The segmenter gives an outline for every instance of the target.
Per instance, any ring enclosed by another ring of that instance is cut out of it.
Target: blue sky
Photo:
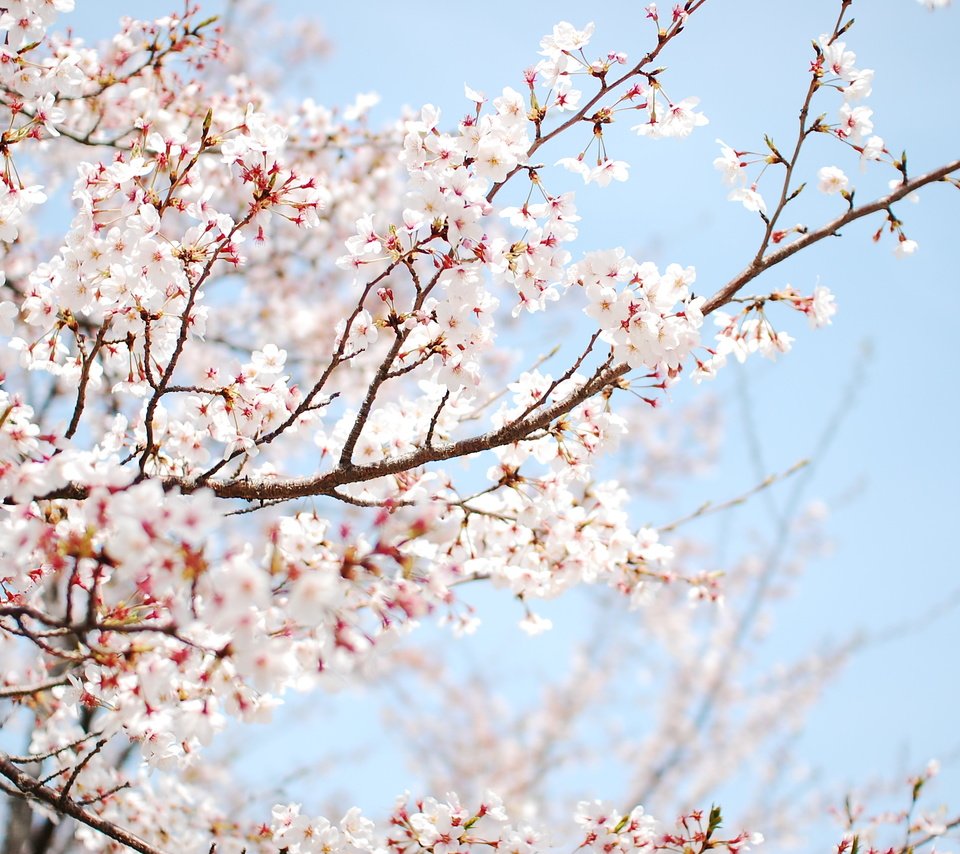
[[[769,273],[752,292],[790,284],[807,293],[820,281],[835,292],[840,309],[832,326],[816,332],[786,317],[783,325],[798,338],[793,351],[774,365],[758,359],[743,371],[729,370],[709,390],[722,400],[728,438],[721,461],[709,477],[661,504],[641,507],[641,519],[662,524],[705,501],[740,495],[757,481],[757,446],[764,474],[782,471],[813,452],[836,410],[844,415],[808,483],[807,498],[821,498],[831,509],[827,530],[833,553],[810,566],[793,599],[778,610],[767,655],[786,659],[820,642],[858,630],[878,633],[937,607],[960,586],[956,548],[960,470],[953,308],[957,297],[958,192],[942,184],[927,189],[918,205],[902,203],[896,210],[921,251],[909,260],[895,260],[889,237],[874,246],[868,237],[881,220],[858,224]],[[806,83],[811,39],[831,27],[837,0],[710,0],[665,57],[667,91],[675,100],[696,94],[711,123],[683,142],[639,140],[624,127],[610,137],[611,155],[632,162],[631,181],[605,189],[576,188],[583,219],[579,250],[623,245],[636,257],[697,266],[699,292],[710,293],[742,268],[759,236],[757,219],[725,198],[726,191],[712,165],[719,138],[739,149],[761,150],[763,133],[788,140]],[[372,122],[389,121],[403,105],[438,104],[451,126],[466,109],[464,82],[494,95],[505,85],[522,89],[521,69],[535,62],[539,39],[556,21],[597,22],[589,54],[613,49],[639,56],[651,37],[638,2],[520,4],[491,0],[474,11],[427,4],[309,4],[334,47],[326,61],[294,70],[286,90],[327,104],[348,103],[356,92],[376,91],[383,97]],[[812,715],[800,745],[823,778],[843,788],[879,775],[897,776],[920,767],[932,755],[946,759],[938,800],[960,790],[956,710],[960,692],[960,619],[954,610],[887,643],[873,644],[855,658]],[[957,156],[960,120],[952,102],[960,70],[960,8],[932,14],[910,0],[888,0],[881,4],[853,4],[857,22],[846,38],[862,66],[878,70],[870,100],[877,131],[894,151],[906,149],[915,175]],[[829,140],[814,140],[801,164],[813,186],[819,165],[844,167],[864,199],[884,189],[887,172],[860,173],[854,160]],[[395,758],[378,765],[377,780],[341,784],[361,794],[370,810],[384,809],[409,776]],[[100,0],[76,29],[100,36],[131,4]],[[736,516],[741,538],[769,524],[765,500],[757,499]],[[559,608],[555,633],[531,647],[543,664],[571,640]],[[800,209],[811,226],[840,212],[842,201],[820,196]],[[510,629],[495,621],[474,640],[476,656]],[[376,727],[376,716],[364,709],[345,712],[358,729]],[[283,18],[301,14],[308,4],[268,3]],[[171,3],[140,2],[136,14],[163,13]],[[673,392],[677,404],[702,391],[686,386]],[[604,780],[584,780],[584,796],[604,787]],[[833,114],[840,100],[826,95],[820,109]],[[782,504],[787,489],[770,494]]]

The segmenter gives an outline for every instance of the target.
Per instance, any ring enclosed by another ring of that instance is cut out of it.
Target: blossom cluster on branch
[[[694,267],[634,259],[620,246],[573,254],[580,219],[569,173],[602,187],[629,177],[629,164],[607,156],[621,112],[644,139],[687,137],[708,122],[696,96],[671,101],[662,61],[708,0],[645,8],[646,52],[593,51],[594,27],[559,23],[541,40],[539,59],[491,99],[467,86],[465,118],[452,123],[432,104],[375,130],[366,116],[377,100],[367,93],[343,110],[304,100],[291,109],[234,67],[227,31],[192,5],[157,21],[122,20],[120,31],[100,49],[53,29],[75,0],[0,0],[1,155],[0,448],[0,706],[9,719],[29,721],[26,751],[0,753],[0,786],[11,799],[9,834],[47,836],[67,817],[84,848],[290,852],[538,851],[550,845],[547,832],[509,814],[495,794],[467,807],[455,795],[400,802],[380,830],[354,808],[337,824],[285,803],[260,818],[217,800],[203,785],[205,752],[230,721],[262,722],[286,695],[365,676],[428,614],[469,633],[478,619],[458,596],[461,585],[484,580],[522,601],[531,634],[547,627],[534,604],[582,584],[610,588],[624,608],[643,608],[671,585],[710,603],[722,597],[716,572],[687,570],[669,533],[635,523],[626,484],[600,476],[600,463],[630,431],[630,400],[658,408],[674,383],[710,380],[728,360],[786,352],[792,338],[775,327],[771,309],[795,310],[820,327],[835,314],[834,295],[822,284],[807,295],[786,284],[747,297],[744,288],[780,262],[860,218],[880,213],[900,255],[916,250],[892,205],[934,181],[957,185],[957,159],[914,176],[875,134],[866,98],[873,78],[846,46],[851,0],[839,1],[835,25],[814,42],[797,139],[788,150],[768,139],[762,154],[722,146],[717,164],[742,206],[759,215],[760,247],[741,273],[710,295],[697,295]],[[746,851],[763,840],[757,831],[726,831],[718,809],[685,812],[674,826],[585,800],[576,814],[576,847],[592,851]],[[844,199],[846,208],[821,224],[784,226],[784,213],[805,186],[797,175],[801,147],[818,133],[893,179],[889,194],[861,203],[840,166],[819,168],[820,191]],[[511,361],[501,344],[564,309],[573,310],[584,333],[559,360]],[[828,89],[843,96],[833,122],[811,107]],[[548,146],[567,155],[541,163]]]

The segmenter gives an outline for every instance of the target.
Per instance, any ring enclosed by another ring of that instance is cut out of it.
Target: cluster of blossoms
[[[816,328],[830,324],[836,311],[834,296],[828,288],[818,284],[811,296],[802,296],[789,286],[760,299],[750,300],[737,316],[721,311],[714,312],[714,322],[719,329],[708,359],[697,360],[696,380],[713,377],[731,355],[742,364],[751,353],[758,353],[771,359],[789,351],[794,339],[788,333],[775,329],[764,311],[764,305],[769,302],[784,302],[807,317],[811,327]]]
[[[252,353],[250,361],[242,364],[230,375],[216,366],[210,366],[204,373],[204,384],[194,387],[175,418],[169,416],[162,403],[156,408],[153,423],[153,433],[161,450],[151,464],[158,473],[192,474],[202,471],[211,459],[211,442],[222,445],[222,458],[228,458],[241,453],[254,457],[259,451],[258,441],[284,423],[301,404],[303,396],[284,371],[286,352],[270,344]],[[145,441],[145,432],[139,424],[137,439]]]
[[[927,785],[940,771],[940,762],[931,759],[921,773],[910,777],[906,781],[909,794],[906,808],[869,814],[862,802],[848,797],[843,809],[831,809],[836,818],[844,827],[843,837],[832,850],[834,854],[896,854],[904,850],[918,849],[949,832],[959,823],[946,821],[943,808],[935,811],[917,809],[920,797]],[[903,836],[905,826],[905,843],[884,844],[880,840],[883,836],[897,838]]]
[[[645,527],[633,533],[628,526],[627,495],[612,484],[594,484],[587,493],[567,487],[557,478],[530,479],[518,474],[507,458],[492,473],[500,472],[500,482],[512,483],[513,489],[496,500],[483,495],[466,504],[467,517],[460,541],[437,561],[441,566],[450,561],[472,577],[485,577],[525,598],[549,598],[581,583],[605,583],[627,595],[636,604],[642,604],[653,591],[650,580],[670,581],[675,576],[670,569],[672,550],[660,542],[656,530]],[[538,518],[537,508],[546,504],[552,508],[550,518]]]
[[[391,826],[384,843],[376,837],[374,824],[351,809],[336,826],[323,818],[309,818],[301,814],[299,804],[275,808],[270,831],[273,840],[294,854],[328,852],[332,854],[387,851],[396,854],[467,852],[504,851],[510,854],[536,854],[549,848],[546,838],[528,825],[512,823],[498,796],[488,792],[478,807],[468,810],[454,793],[442,801],[430,798],[408,805],[407,798],[401,798],[389,820]],[[581,828],[582,840],[576,850],[609,854],[616,852],[678,852],[694,850],[686,846],[697,844],[733,854],[748,851],[763,840],[762,835],[742,833],[730,839],[718,839],[716,833],[720,823],[720,813],[715,809],[705,827],[701,813],[681,817],[674,832],[663,833],[655,820],[638,807],[625,816],[598,801],[579,803],[575,820]]]
[[[348,353],[358,353],[377,342],[380,327],[391,324],[401,345],[396,355],[399,365],[414,368],[429,362],[434,372],[433,380],[455,392],[462,386],[475,387],[479,380],[481,355],[492,343],[493,314],[500,301],[489,292],[481,268],[492,251],[481,221],[491,210],[485,196],[491,181],[502,181],[521,160],[529,143],[520,99],[511,89],[495,100],[496,114],[479,116],[481,102],[477,103],[477,115],[464,121],[457,136],[439,132],[439,110],[425,106],[418,121],[408,121],[400,158],[410,177],[400,223],[378,231],[370,215],[358,219],[356,235],[347,240],[348,254],[337,260],[340,267],[354,271],[356,281],[378,281],[400,263],[407,264],[411,276],[418,277],[423,267],[424,287],[417,284],[415,298],[408,303],[398,285],[382,288],[377,292],[387,317],[375,319],[364,307],[337,328]],[[437,269],[431,272],[419,256],[428,259]],[[429,246],[440,239],[447,248]]]
[[[585,313],[598,323],[602,338],[611,345],[615,358],[635,368],[651,368],[665,375],[674,375],[680,370],[692,350],[699,345],[699,330],[703,321],[702,298],[694,297],[690,288],[695,280],[695,269],[671,263],[663,274],[650,261],[639,264],[620,250],[591,253],[569,270],[570,280],[583,287],[589,304]],[[627,283],[619,291],[616,283]]]
[[[326,537],[327,522],[309,514],[281,518],[270,537],[266,553],[256,556],[248,545],[217,554],[205,540],[220,519],[213,493],[164,494],[158,480],[149,480],[128,488],[95,489],[75,513],[40,515],[28,506],[17,508],[2,533],[2,549],[11,557],[2,578],[6,607],[23,607],[22,633],[39,639],[46,628],[67,627],[82,639],[78,648],[61,656],[80,665],[70,676],[73,694],[63,696],[34,739],[37,753],[64,747],[80,736],[68,722],[77,714],[77,691],[91,707],[109,709],[111,732],[121,728],[141,745],[145,761],[155,765],[182,765],[198,759],[200,749],[225,722],[224,713],[254,720],[273,705],[272,698],[290,686],[307,687],[312,678],[328,671],[342,676],[356,667],[361,655],[392,622],[420,615],[448,597],[442,574],[423,575],[417,569],[415,536],[399,551],[389,526],[373,541],[347,528]],[[38,592],[58,587],[65,601],[62,618],[28,607]],[[62,756],[65,775],[71,766],[68,757]],[[149,525],[142,508],[151,507]]]
[[[839,109],[836,124],[829,124],[818,117],[802,133],[819,132],[829,134],[851,146],[860,156],[861,162],[878,161],[888,154],[881,137],[873,135],[872,110],[864,105],[853,105],[871,94],[874,71],[870,69],[859,69],[855,66],[856,56],[837,35],[823,34],[814,45],[816,58],[811,64],[812,81],[807,102],[819,88],[834,88],[841,92],[844,100]],[[789,165],[789,161],[780,152],[771,140],[767,139],[768,154],[756,155],[736,150],[719,139],[721,154],[714,162],[715,168],[722,172],[724,182],[734,187],[728,196],[729,200],[741,202],[747,210],[767,215],[767,204],[757,188],[757,181],[750,182],[746,169],[753,163]],[[846,192],[849,180],[838,166],[821,167],[818,175],[820,191],[828,194]]]
[[[826,134],[845,143],[859,153],[862,166],[869,161],[885,161],[900,173],[889,185],[895,192],[905,180],[905,164],[890,157],[882,138],[873,134],[872,109],[855,103],[871,95],[874,70],[856,68],[856,56],[839,37],[850,27],[846,24],[831,34],[822,34],[814,44],[815,58],[811,65],[811,80],[803,115],[817,91],[823,88],[837,89],[843,96],[836,123],[831,124],[821,116],[810,120],[801,128],[800,143],[813,133]],[[764,306],[772,302],[784,302],[807,316],[812,326],[827,325],[836,310],[833,296],[827,288],[819,284],[811,296],[802,296],[789,286],[763,297],[738,300],[746,304],[738,316],[715,310],[714,319],[719,331],[706,359],[696,359],[695,380],[712,377],[732,353],[741,363],[749,353],[758,352],[770,358],[789,350],[793,339],[788,333],[776,330],[764,312]],[[802,223],[783,229],[777,225],[787,205],[803,191],[804,185],[793,186],[789,179],[797,161],[798,148],[788,160],[771,139],[765,138],[768,153],[759,155],[737,150],[720,140],[721,154],[713,163],[723,174],[724,182],[734,187],[727,198],[742,203],[746,209],[759,213],[767,227],[762,246],[782,244],[789,250],[791,238],[799,239],[810,232]],[[753,163],[763,163],[763,173],[770,166],[783,166],[787,172],[781,199],[775,210],[769,210],[756,181],[750,182],[746,172]],[[817,173],[818,190],[827,195],[840,195],[853,210],[854,189],[847,175],[837,165],[822,166]],[[899,257],[912,254],[917,248],[916,242],[906,237],[901,224],[888,210],[888,229],[898,235],[894,253]],[[879,241],[883,231],[882,226],[873,237]]]
[[[699,104],[699,98],[691,97],[675,103],[667,98],[655,74],[647,75],[648,87],[636,82],[611,105],[596,112],[588,119],[595,125],[591,142],[575,157],[561,158],[558,163],[583,178],[584,182],[607,186],[612,180],[627,181],[629,165],[626,161],[608,159],[602,135],[603,126],[613,122],[616,112],[624,110],[646,110],[647,120],[631,128],[640,135],[655,138],[686,137],[697,127],[708,124],[707,118],[693,109]],[[559,111],[572,111],[580,102],[583,92],[573,87],[572,76],[579,75],[597,78],[605,82],[612,69],[627,64],[626,53],[611,51],[603,58],[589,63],[583,52],[593,33],[593,23],[580,30],[565,22],[554,27],[552,34],[541,40],[541,54],[546,57],[526,74],[538,126],[552,109]],[[689,15],[678,6],[673,10],[671,26],[667,29],[662,29],[655,3],[645,8],[648,18],[656,23],[661,38],[676,34],[683,28]],[[536,82],[549,91],[542,107],[535,94]],[[599,148],[592,166],[584,159],[595,141]]]
[[[839,108],[838,123],[831,129],[837,138],[855,143],[861,143],[873,131],[872,110],[865,106],[852,106],[853,103],[871,95],[874,71],[870,69],[859,69],[855,66],[856,54],[848,49],[846,43],[831,35],[820,35],[816,58],[811,69],[821,86],[833,86],[844,95],[844,101]],[[883,140],[872,135],[864,147],[870,153],[863,155],[869,159],[878,159],[878,154],[883,151]]]
[[[37,479],[46,480],[48,466],[38,461],[53,452],[56,436],[42,434],[34,419],[34,410],[15,395],[11,396],[5,389],[0,389],[0,414],[2,418],[0,425],[0,494],[21,501],[27,501],[36,493]]]
[[[454,797],[398,805],[384,834],[352,809],[337,826],[278,805],[271,823],[242,825],[200,785],[205,751],[229,720],[263,721],[286,693],[364,677],[398,637],[432,612],[464,632],[476,623],[456,597],[458,585],[483,579],[524,601],[529,632],[547,626],[528,605],[585,583],[609,586],[637,607],[667,583],[684,578],[695,598],[718,599],[714,573],[682,575],[660,531],[632,520],[627,490],[596,475],[596,460],[630,430],[612,401],[634,369],[655,398],[693,362],[698,376],[712,375],[729,354],[784,351],[790,343],[762,314],[766,303],[784,302],[820,326],[834,314],[832,295],[820,286],[808,298],[789,288],[751,299],[738,317],[694,294],[694,268],[635,261],[619,248],[572,256],[579,218],[573,192],[548,192],[534,154],[566,126],[592,129],[586,149],[558,163],[600,186],[628,177],[627,163],[607,157],[603,132],[619,111],[643,110],[640,136],[683,137],[707,122],[694,99],[667,99],[654,60],[689,21],[692,0],[665,20],[651,3],[657,46],[633,69],[619,50],[586,60],[592,27],[560,23],[540,43],[542,59],[523,75],[527,93],[507,87],[491,101],[468,86],[469,114],[450,132],[433,105],[377,134],[365,122],[376,96],[362,95],[342,113],[309,101],[280,109],[254,80],[225,72],[228,49],[192,8],[152,23],[125,19],[117,36],[100,51],[45,31],[74,0],[8,0],[0,10],[0,108],[9,115],[0,143],[0,250],[4,265],[0,306],[0,498],[0,650],[4,655],[0,700],[32,711],[27,757],[0,756],[0,773],[34,801],[81,819],[83,845],[101,851],[126,828],[151,844],[292,852],[539,851],[544,837],[511,820],[493,795],[469,811]],[[720,815],[690,814],[666,835],[638,808],[624,817],[596,802],[580,807],[581,848],[597,851],[682,851],[689,845],[744,852],[755,837],[716,838]],[[595,330],[567,371],[521,370],[493,347],[499,330],[574,300]],[[848,103],[869,93],[870,79],[835,35],[821,39],[814,79],[837,84],[847,99],[833,133],[870,159],[884,147],[870,134],[870,111]],[[62,238],[48,244],[37,237],[39,208],[69,187],[73,216]],[[721,332],[708,360],[697,359],[704,315],[713,312]],[[527,197],[500,205],[496,197],[513,178],[527,182]],[[442,463],[483,453],[482,462],[461,477]],[[828,169],[820,175],[825,191],[846,192],[846,177]],[[738,182],[742,155],[725,149],[723,169]],[[42,185],[23,178],[34,170],[67,179]],[[742,196],[763,213],[762,198]]]
[[[183,345],[181,334],[202,337],[206,330],[207,307],[201,305],[204,283],[216,261],[239,265],[244,226],[257,226],[261,218],[274,211],[307,228],[315,223],[324,196],[312,179],[301,180],[269,159],[284,138],[283,128],[248,110],[235,135],[213,138],[206,123],[200,141],[174,143],[153,132],[138,154],[120,155],[111,163],[83,164],[73,196],[79,207],[64,247],[49,263],[39,265],[29,276],[29,287],[20,309],[25,323],[35,334],[30,340],[14,339],[14,347],[23,350],[25,367],[50,371],[76,382],[86,370],[85,380],[95,390],[103,373],[126,377],[126,391],[143,397],[158,381],[157,376]],[[217,182],[230,183],[232,169],[238,169],[242,185],[248,185],[250,198],[240,222],[211,205]],[[200,153],[213,145],[218,140],[224,169],[199,188],[189,180],[189,172],[198,164]],[[82,352],[83,333],[99,328],[92,353]],[[61,338],[63,329],[73,333],[79,344],[73,352]],[[179,220],[172,230],[163,219]]]
[[[685,852],[695,850],[692,846],[697,845],[702,850],[713,850],[735,854],[748,851],[763,842],[763,834],[742,832],[729,839],[720,839],[715,835],[721,824],[720,810],[714,806],[705,823],[703,813],[697,812],[680,816],[674,831],[663,833],[654,819],[645,814],[642,807],[636,807],[628,815],[622,815],[610,806],[599,801],[581,802],[578,806],[576,820],[583,830],[584,839],[580,846],[582,850],[605,853],[638,851],[649,852]]]
[[[74,0],[59,0],[40,4],[16,1],[0,9],[0,31],[5,41],[0,69],[0,86],[11,95],[7,101],[9,123],[0,136],[5,166],[0,175],[0,241],[10,245],[18,239],[22,222],[29,220],[29,212],[48,198],[40,185],[25,185],[12,175],[10,151],[18,144],[59,136],[56,126],[65,116],[64,110],[56,104],[58,97],[79,95],[83,75],[78,67],[79,57],[75,54],[53,55],[37,59],[32,55],[59,13],[72,11]]]

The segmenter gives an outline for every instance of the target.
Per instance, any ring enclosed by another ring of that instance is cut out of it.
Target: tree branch
[[[5,753],[0,753],[0,773],[9,780],[24,797],[42,802],[61,814],[69,816],[114,840],[142,854],[166,854],[162,850],[151,845],[128,830],[108,820],[102,818],[84,809],[74,800],[61,798],[61,793],[47,786],[42,785],[37,779],[22,771],[10,761]]]
[[[889,194],[874,201],[852,209],[821,227],[800,237],[790,244],[781,247],[764,256],[759,256],[711,297],[703,306],[703,314],[707,315],[726,304],[747,284],[759,276],[762,272],[794,255],[799,251],[829,236],[834,236],[844,226],[859,219],[887,208],[923,186],[941,180],[960,169],[960,158],[906,182]]]

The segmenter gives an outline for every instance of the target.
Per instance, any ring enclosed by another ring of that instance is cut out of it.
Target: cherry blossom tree
[[[551,24],[524,69],[503,69],[503,89],[489,96],[466,86],[462,119],[427,105],[379,128],[367,117],[377,98],[363,94],[346,108],[280,103],[268,77],[242,73],[256,47],[244,47],[244,3],[224,22],[191,5],[156,21],[125,20],[109,42],[93,48],[67,30],[75,0],[0,0],[2,133],[0,387],[0,641],[5,853],[79,850],[307,852],[534,851],[557,845],[600,851],[750,851],[772,830],[759,814],[745,827],[729,827],[711,797],[719,771],[743,760],[751,729],[779,733],[783,717],[807,705],[849,648],[809,659],[743,697],[732,669],[783,556],[776,546],[727,578],[689,557],[693,544],[676,525],[649,528],[632,517],[631,499],[663,477],[688,475],[716,440],[703,407],[673,404],[670,389],[708,383],[731,363],[789,352],[783,318],[798,312],[815,328],[831,323],[837,304],[824,284],[801,290],[778,280],[777,265],[861,219],[875,224],[875,241],[898,257],[918,251],[899,204],[919,192],[960,188],[960,160],[950,156],[916,171],[895,143],[876,134],[869,102],[874,75],[854,54],[853,0],[840,0],[811,45],[794,138],[719,141],[715,165],[734,211],[757,222],[757,249],[729,281],[699,290],[693,266],[632,258],[623,247],[579,245],[576,186],[628,181],[631,165],[616,157],[618,133],[663,142],[703,132],[709,105],[672,87],[669,68],[706,0],[643,9],[641,34],[620,45],[588,23]],[[392,814],[375,823],[355,808],[328,820],[293,802],[259,812],[208,757],[226,730],[267,721],[276,706],[357,680],[387,680],[404,670],[463,724],[434,730],[400,719],[396,730],[435,764],[434,778],[459,790],[402,796]],[[462,592],[479,583],[521,603],[527,632],[549,628],[536,603],[588,586],[600,589],[605,635],[624,639],[615,654],[599,640],[574,663],[568,683],[552,686],[541,718],[517,722],[516,740],[474,711],[481,681],[463,682],[401,641],[431,622],[454,634],[473,631],[479,619]],[[675,666],[658,691],[658,722],[647,738],[618,737],[637,773],[617,806],[585,793],[566,827],[543,780],[574,728],[616,684],[625,651],[656,642]],[[935,765],[909,781],[904,811],[869,820],[848,805],[836,851],[867,851],[870,825],[893,823],[899,836],[889,851],[917,850],[960,823],[917,806]],[[575,318],[564,341],[545,357],[532,343],[556,318]],[[887,175],[889,191],[861,198],[856,170]],[[816,550],[815,513],[783,520],[809,533],[795,561]],[[820,219],[793,224],[799,200],[819,195]],[[502,757],[496,792],[475,743]],[[710,773],[693,773],[693,757],[709,748],[718,758]],[[650,449],[645,465],[619,466],[634,445]],[[641,614],[645,635],[631,636],[623,623]],[[652,801],[681,815],[646,814]]]

